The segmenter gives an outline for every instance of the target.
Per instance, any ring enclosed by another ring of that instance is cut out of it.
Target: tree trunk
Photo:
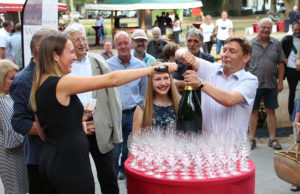
[[[288,16],[289,12],[292,11],[294,5],[298,5],[299,8],[299,3],[300,1],[298,0],[284,0],[285,10],[286,8],[285,15],[286,16]]]
[[[268,0],[263,0],[262,10],[264,14],[266,11],[265,4],[266,4]]]
[[[270,12],[272,13],[276,13],[277,9],[276,11],[276,1],[278,0],[271,0]]]
[[[228,0],[223,0],[221,10],[221,12],[225,10],[228,11],[227,9],[228,7]]]

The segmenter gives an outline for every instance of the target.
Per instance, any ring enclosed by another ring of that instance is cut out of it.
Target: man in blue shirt
[[[115,166],[117,175],[120,171],[119,179],[125,179],[124,168],[124,163],[128,156],[127,141],[128,137],[132,130],[133,115],[137,104],[144,98],[145,91],[147,82],[147,78],[145,77],[119,87],[118,87],[120,92],[122,108],[122,129],[123,143],[117,144],[113,150]],[[118,54],[106,61],[110,67],[112,71],[128,69],[134,69],[147,67],[144,63],[135,57],[130,54],[131,40],[130,36],[124,31],[119,31],[114,38],[114,45],[117,50]],[[122,151],[121,164],[119,167],[119,158]]]
[[[43,143],[38,134],[37,128],[37,124],[34,113],[30,106],[29,101],[30,94],[32,85],[34,68],[37,60],[40,41],[45,37],[53,33],[56,33],[56,31],[49,28],[44,28],[40,30],[35,32],[33,36],[30,44],[31,52],[33,57],[28,65],[16,76],[11,85],[10,92],[12,98],[14,102],[12,120],[11,122],[14,130],[19,133],[25,136],[24,143],[24,152],[25,162],[27,166],[29,185],[29,194],[42,194],[44,193],[42,184],[42,180],[39,173],[39,157],[43,144]]]
[[[101,37],[103,41],[105,41],[104,28],[104,20],[102,16],[98,15],[97,15],[96,19],[97,19],[95,24],[97,25],[95,26],[100,26],[99,31],[98,29],[98,34],[99,38]]]

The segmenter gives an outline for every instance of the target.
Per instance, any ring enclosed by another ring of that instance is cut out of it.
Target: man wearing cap
[[[133,41],[133,48],[131,51],[131,55],[132,55],[144,62],[146,66],[148,66],[153,62],[157,61],[156,60],[153,56],[149,54],[145,51],[147,47],[148,39],[148,38],[144,30],[137,30],[133,32],[131,37]]]

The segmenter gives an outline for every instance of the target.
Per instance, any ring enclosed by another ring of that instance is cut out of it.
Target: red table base
[[[172,180],[165,178],[157,178],[150,176],[131,168],[129,164],[132,158],[128,158],[125,163],[125,168],[127,179],[127,190],[128,194],[255,194],[255,166],[253,162],[249,160],[251,170],[247,172],[242,172],[242,174],[223,178],[211,178],[199,180],[184,180],[182,179]]]

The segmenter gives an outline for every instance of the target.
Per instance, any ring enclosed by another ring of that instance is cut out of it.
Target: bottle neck
[[[185,86],[184,90],[195,90],[194,87],[190,86]]]

